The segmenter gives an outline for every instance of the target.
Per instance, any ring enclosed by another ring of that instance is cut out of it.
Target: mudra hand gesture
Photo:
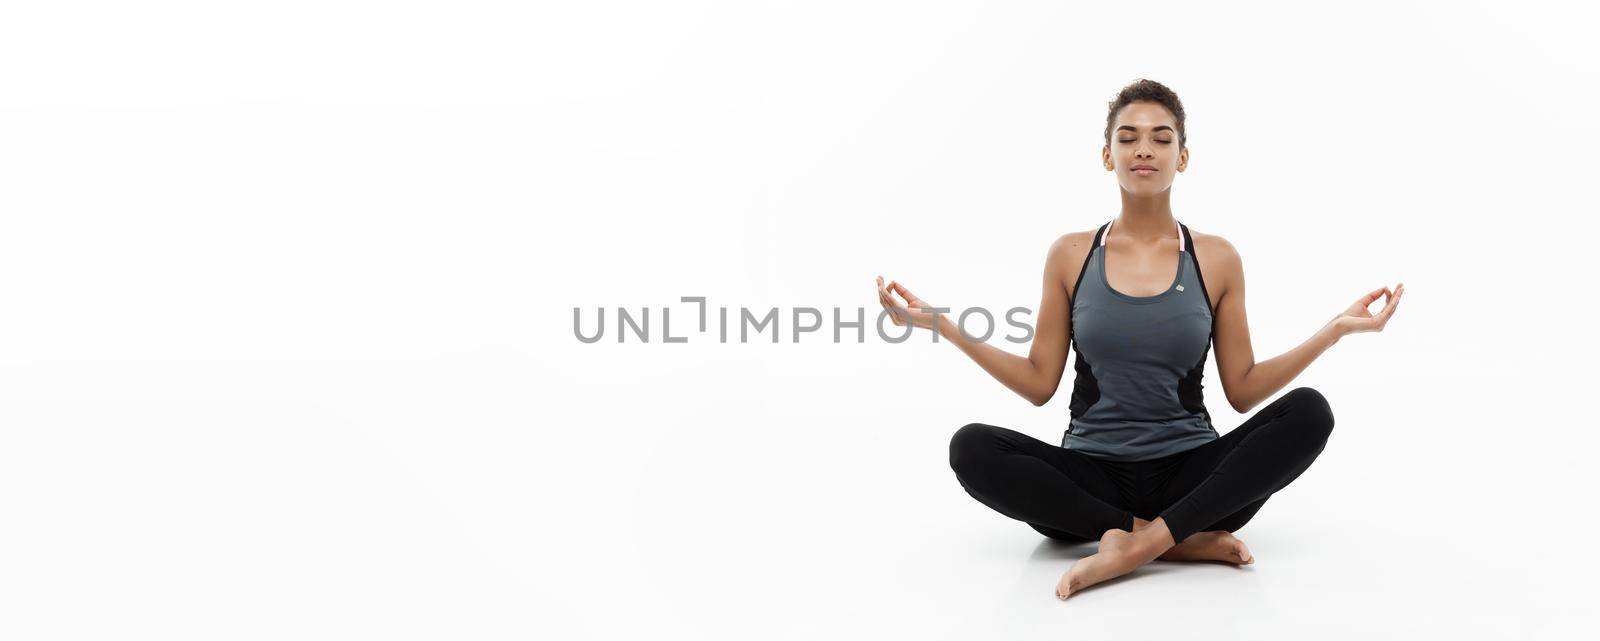
[[[1404,283],[1399,283],[1393,291],[1386,287],[1376,289],[1361,298],[1329,322],[1335,329],[1339,336],[1364,332],[1380,332],[1393,315],[1404,292]],[[1368,306],[1381,296],[1385,298],[1385,307],[1375,315],[1369,312]]]
[[[896,281],[891,281],[886,285],[881,275],[876,280],[880,303],[889,314],[896,326],[903,326],[908,322],[916,327],[933,329],[935,314],[922,310],[934,307],[918,297]],[[895,300],[894,294],[900,295],[905,300],[903,304]]]

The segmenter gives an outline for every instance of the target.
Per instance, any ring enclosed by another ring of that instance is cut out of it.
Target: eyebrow
[[[1163,125],[1152,128],[1152,132],[1164,130],[1170,131],[1174,131],[1173,127]],[[1131,126],[1125,125],[1117,127],[1117,131],[1128,130],[1137,133],[1137,129]]]

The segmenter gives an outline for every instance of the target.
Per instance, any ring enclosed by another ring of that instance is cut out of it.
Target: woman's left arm
[[[1403,282],[1391,290],[1386,287],[1376,289],[1362,297],[1331,320],[1300,345],[1276,357],[1255,363],[1245,311],[1244,278],[1241,259],[1231,244],[1219,237],[1212,237],[1209,250],[1214,258],[1212,272],[1222,289],[1217,306],[1214,333],[1214,345],[1218,370],[1227,400],[1237,412],[1246,413],[1289,383],[1343,336],[1352,333],[1381,331],[1393,314],[1404,291]],[[1368,312],[1368,306],[1382,296],[1386,301],[1383,309],[1375,315]]]

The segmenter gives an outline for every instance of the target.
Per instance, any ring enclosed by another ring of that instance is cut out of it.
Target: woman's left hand
[[[1400,283],[1391,291],[1387,286],[1374,290],[1357,301],[1330,322],[1340,336],[1356,333],[1382,331],[1387,322],[1393,315],[1404,292],[1404,284]],[[1386,300],[1384,308],[1375,315],[1369,312],[1368,306],[1381,296]]]

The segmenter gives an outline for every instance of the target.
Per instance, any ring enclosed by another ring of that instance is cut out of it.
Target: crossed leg
[[[1232,534],[1240,529],[1259,509],[1267,500],[1263,499],[1245,507],[1236,513],[1173,546],[1158,558],[1169,561],[1216,561],[1241,565],[1253,563],[1253,556],[1243,542]],[[1084,543],[1097,540],[1078,536],[1035,523],[1028,523],[1032,528],[1050,538],[1070,543]],[[1133,530],[1138,530],[1148,525],[1150,521],[1134,516]]]
[[[1026,522],[1039,533],[1057,540],[1080,543],[1100,540],[1108,530],[1139,530],[1150,522],[1131,513],[1132,501],[1098,464],[1080,453],[1055,446],[1010,429],[977,423],[964,426],[951,440],[951,464],[965,490],[976,499],[1004,515]],[[1180,561],[1216,561],[1245,564],[1251,561],[1247,547],[1231,534],[1251,518],[1266,499],[1262,499],[1229,516],[1195,536],[1162,554],[1161,559]],[[1185,477],[1174,475],[1179,482],[1168,486],[1182,486]],[[1187,481],[1190,488],[1201,480],[1197,477]]]
[[[1110,529],[1132,530],[1135,520],[1128,507],[1131,503],[1118,486],[1092,459],[1082,453],[1059,447],[1010,429],[973,422],[957,431],[950,441],[950,464],[963,488],[978,501],[1008,517],[1026,522],[1048,536],[1074,541],[1094,541]]]
[[[1170,488],[1185,492],[1153,519],[1128,531],[1108,530],[1101,537],[1100,551],[1075,563],[1059,581],[1055,594],[1063,599],[1091,585],[1125,574],[1195,539],[1201,543],[1230,543],[1215,530],[1203,532],[1202,528],[1242,526],[1271,494],[1280,490],[1306,471],[1325,446],[1335,421],[1326,399],[1313,388],[1299,387],[1282,396],[1228,434],[1201,447],[1183,461]],[[1248,558],[1248,550],[1242,550],[1241,560]]]
[[[1132,501],[1091,458],[1006,428],[976,423],[962,427],[951,440],[951,464],[963,488],[980,502],[1008,517],[1027,522],[1033,529],[1050,538],[1072,543],[1096,542],[1108,529],[1136,530],[1150,522],[1131,513]],[[1214,552],[1217,535],[1191,544],[1180,544],[1163,557],[1169,560],[1237,560],[1226,551]],[[1227,534],[1240,529],[1264,503],[1264,499],[1246,506],[1204,529]],[[1169,486],[1189,490],[1202,479],[1179,474]],[[1187,465],[1187,469],[1205,469],[1215,458],[1207,458],[1198,465]]]

